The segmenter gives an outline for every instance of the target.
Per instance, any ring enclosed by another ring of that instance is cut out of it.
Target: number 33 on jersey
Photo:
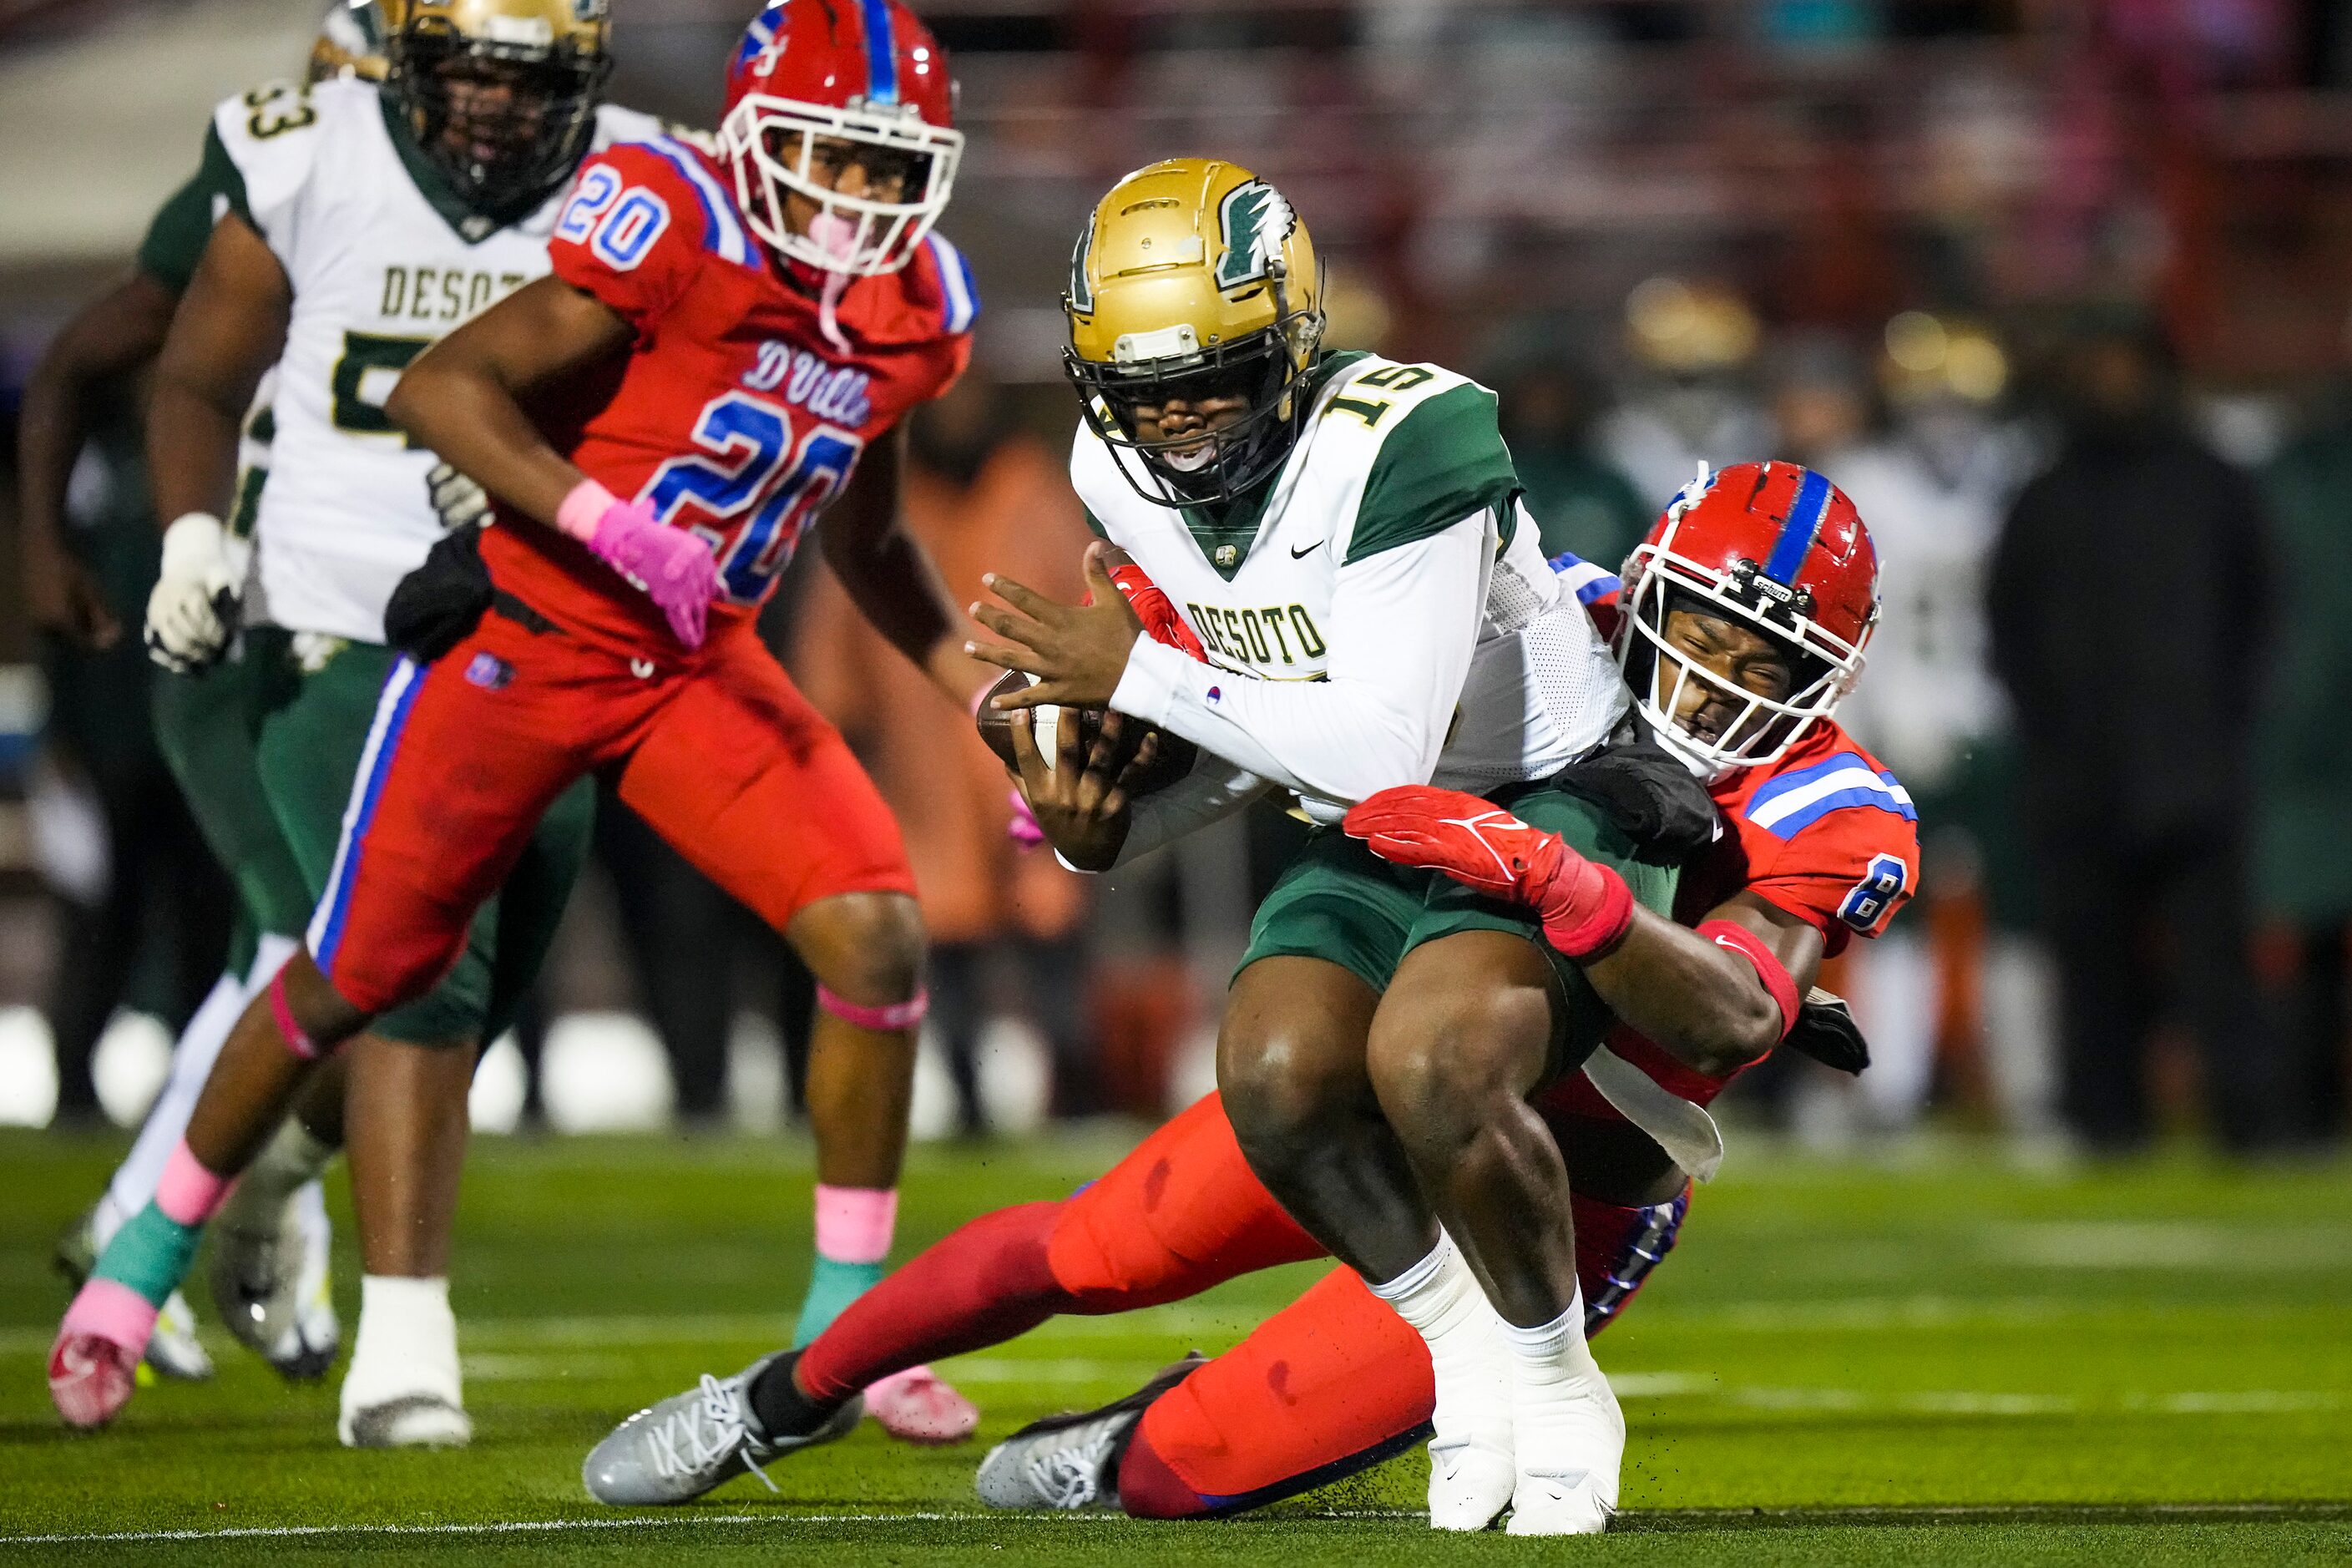
[[[658,139],[611,148],[583,164],[549,245],[554,273],[626,319],[639,347],[618,371],[619,384],[585,389],[571,459],[616,494],[647,500],[666,524],[692,530],[713,546],[722,584],[719,616],[749,616],[765,597],[804,529],[847,487],[861,454],[915,405],[944,392],[967,363],[977,302],[968,266],[947,240],[933,234],[902,271],[853,280],[835,304],[836,338],[824,331],[817,275],[793,276],[794,263],[772,261],[736,209],[731,180],[697,149],[678,140]],[[610,573],[551,530],[495,530],[484,542],[503,579],[568,626],[639,644],[653,624],[638,595],[612,594]]]

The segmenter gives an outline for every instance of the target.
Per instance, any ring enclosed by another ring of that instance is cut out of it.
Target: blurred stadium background
[[[1337,340],[1446,361],[1494,384],[1548,544],[1612,563],[1700,458],[1800,458],[1848,487],[1880,539],[1888,607],[1851,724],[1911,788],[1927,847],[1923,898],[1829,982],[1854,997],[1878,1060],[1857,1083],[1801,1063],[1751,1072],[1725,1102],[1732,1157],[1674,1264],[1603,1349],[1633,1421],[1626,1494],[1644,1561],[2341,1559],[2352,1211],[2343,1160],[2352,832],[2352,5],[2322,0],[914,0],[953,55],[971,148],[945,229],[972,258],[985,303],[973,375],[918,422],[911,515],[966,593],[986,566],[1070,589],[1083,530],[1059,469],[1074,412],[1056,367],[1065,258],[1087,204],[1126,168],[1176,151],[1230,154],[1281,183],[1332,262]],[[242,1355],[208,1388],[158,1394],[100,1450],[61,1440],[33,1372],[58,1309],[46,1258],[159,1086],[172,1034],[218,967],[228,908],[149,738],[138,621],[157,549],[137,458],[138,387],[116,389],[73,485],[71,538],[134,633],[111,653],[79,652],[31,622],[17,548],[13,431],[24,381],[53,331],[125,266],[155,205],[190,172],[210,104],[304,60],[321,0],[0,0],[0,1441],[14,1456],[0,1532],[349,1527],[583,1531],[575,1473],[584,1442],[649,1393],[769,1348],[807,1245],[791,1082],[811,998],[787,953],[614,805],[530,1016],[478,1075],[477,1126],[578,1135],[478,1142],[459,1225],[459,1313],[487,1455],[386,1456],[361,1486],[324,1447],[332,1387],[289,1390]],[[950,712],[867,633],[809,552],[765,625],[802,682],[856,742],[905,821],[937,950],[901,1254],[982,1206],[1066,1192],[1211,1081],[1214,1020],[1253,901],[1298,829],[1277,813],[1235,821],[1128,874],[1084,882],[1006,845],[1003,779],[941,762]],[[788,1474],[798,1560],[870,1563],[880,1546],[1099,1562],[1097,1536],[968,1517],[971,1450],[912,1450],[866,1433]],[[1293,1270],[1119,1321],[1070,1321],[945,1368],[986,1407],[985,1442],[1042,1411],[1118,1395],[1188,1344],[1227,1344],[1307,1278]],[[616,0],[617,100],[706,125],[748,0]],[[1318,1515],[1149,1538],[1169,1560],[1424,1561],[1392,1519],[1419,1491],[1409,1457]],[[671,1549],[751,1550],[734,1516],[663,1521]],[[2145,481],[2204,452],[2228,464],[2216,505]],[[443,1543],[456,1560],[507,1561],[547,1536]],[[193,1561],[241,1560],[234,1540],[171,1547]],[[358,1276],[338,1178],[340,1282]],[[929,1510],[876,1530],[866,1508]]]
[[[1126,167],[1181,149],[1236,156],[1292,193],[1332,259],[1337,340],[1462,365],[1503,390],[1507,425],[1549,544],[1612,563],[1699,458],[1799,457],[1842,480],[1880,534],[1889,607],[1852,724],[1912,788],[1928,847],[1925,898],[1843,974],[1880,1058],[1857,1087],[1810,1071],[1752,1074],[1738,1109],[1827,1144],[1941,1124],[2047,1151],[2204,1128],[2247,1152],[2326,1146],[2342,1131],[2352,756],[2336,739],[2352,700],[2352,9],[2311,0],[929,0],[919,7],[952,53],[972,147],[946,228],[973,258],[985,302],[975,374],[919,426],[918,521],[967,588],[986,563],[1066,578],[1079,528],[1055,465],[1072,420],[1056,364],[1063,261],[1086,204]],[[941,961],[919,1131],[1025,1132],[1050,1115],[1157,1114],[1204,1088],[1218,996],[1254,896],[1293,828],[1278,816],[1232,825],[1139,871],[1086,885],[1003,847],[995,784],[939,767],[928,699],[848,612],[812,556],[769,623],[803,680],[865,750],[909,828]],[[0,570],[0,1123],[129,1124],[160,1079],[167,1037],[213,973],[226,894],[195,852],[144,731],[138,649],[79,654],[29,624],[14,564]],[[475,1109],[487,1129],[778,1124],[808,1001],[783,952],[614,807],[530,1024],[484,1067]],[[0,27],[0,407],[9,411],[47,334],[129,256],[157,201],[187,174],[211,102],[303,59],[318,0],[8,0]],[[2007,567],[2065,603],[2116,680],[2102,715],[1998,642],[1985,588],[2020,489],[2096,423],[2100,342],[2179,395],[2180,432],[2245,470],[2262,499],[2228,514],[2021,521]],[[616,99],[705,124],[745,0],[622,0]],[[133,627],[152,562],[128,390],[74,486],[75,545],[104,567]],[[2059,976],[2100,956],[2053,948],[2036,916],[2055,881],[2063,904],[2120,910],[2086,946],[2155,943],[2156,974],[2205,974],[2089,1041]],[[2109,610],[2104,584],[2158,532],[2210,552],[2242,621],[2143,573],[2145,613]],[[2224,642],[2214,699],[2134,679],[2174,634]],[[2121,827],[2108,853],[2042,852],[2079,836],[2052,794],[2102,800]],[[2190,806],[2138,809],[2150,773],[2197,774]],[[2242,888],[2254,917],[2213,919],[2179,887]],[[2019,743],[2021,700],[2044,746]]]

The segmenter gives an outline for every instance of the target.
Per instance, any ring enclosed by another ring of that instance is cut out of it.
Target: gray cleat
[[[981,1501],[997,1509],[1118,1510],[1117,1468],[1133,1432],[1149,1405],[1206,1362],[1196,1351],[1163,1371],[1139,1391],[1094,1411],[1050,1416],[1030,1424],[992,1449],[982,1461],[974,1479]]]
[[[761,1427],[748,1394],[751,1384],[782,1352],[762,1357],[726,1380],[705,1374],[697,1388],[676,1394],[630,1416],[596,1446],[583,1463],[583,1479],[588,1492],[599,1501],[622,1506],[678,1504],[701,1497],[741,1471],[749,1471],[775,1491],[762,1468],[786,1454],[835,1440],[853,1431],[863,1415],[863,1397],[853,1397],[817,1429],[804,1436],[770,1437]]]

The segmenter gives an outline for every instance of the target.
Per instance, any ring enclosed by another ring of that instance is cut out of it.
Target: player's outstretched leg
[[[811,1342],[849,1305],[881,1280],[893,1237],[898,1172],[903,1162],[915,1037],[927,1001],[921,980],[924,952],[919,910],[912,899],[897,893],[844,893],[811,903],[793,918],[785,932],[817,978],[819,1010],[812,1033],[806,1096],[818,1151],[814,1259],[793,1335],[796,1348]],[[893,1436],[926,1444],[960,1442],[977,1426],[978,1411],[924,1365],[902,1369],[867,1391],[866,1406]]]
[[[90,1214],[61,1240],[56,1262],[78,1290],[86,1280],[98,1255],[121,1226],[152,1201],[172,1151],[180,1143],[194,1104],[229,1033],[249,1001],[290,956],[298,944],[291,939],[264,932],[254,939],[254,954],[243,972],[224,973],[174,1043],[170,1071],[133,1143]],[[213,1375],[213,1363],[194,1332],[194,1318],[183,1294],[175,1290],[164,1302],[147,1347],[146,1362],[161,1376],[196,1381]]]
[[[131,1395],[135,1367],[163,1305],[189,1270],[204,1225],[219,1210],[232,1183],[269,1138],[320,1057],[363,1026],[367,1017],[341,998],[306,954],[297,954],[249,1005],[226,1041],[192,1114],[187,1131],[168,1157],[154,1197],[111,1237],[66,1314],[48,1362],[52,1400],[69,1425],[92,1428],[111,1420]]]
[[[1625,1429],[1615,1398],[1586,1346],[1568,1173],[1552,1133],[1526,1099],[1546,1079],[1563,1003],[1549,961],[1517,933],[1472,929],[1423,944],[1402,962],[1370,1030],[1369,1062],[1380,1100],[1435,1210],[1498,1311],[1509,1358],[1515,1477],[1510,1530],[1515,1534],[1599,1533],[1616,1504]],[[1447,1367],[1437,1365],[1440,1408],[1445,1400]]]

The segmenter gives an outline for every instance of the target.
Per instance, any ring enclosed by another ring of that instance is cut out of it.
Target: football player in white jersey
[[[352,79],[262,91],[224,106],[213,126],[224,205],[160,359],[148,437],[159,515],[172,518],[148,637],[160,662],[194,669],[220,656],[241,613],[292,634],[257,749],[262,784],[315,899],[329,886],[346,804],[367,763],[381,689],[399,655],[384,644],[387,600],[443,533],[426,484],[435,459],[388,424],[381,402],[407,362],[460,321],[548,270],[546,242],[572,169],[595,144],[659,136],[652,119],[601,103],[610,29],[602,0],[383,0],[389,68],[383,87]],[[585,849],[593,797],[581,790],[561,798],[441,987],[351,1044],[346,1126],[364,1268],[360,1329],[342,1389],[339,1434],[348,1446],[450,1445],[469,1440],[446,1285],[448,1242],[466,1131],[461,1089],[454,1118],[403,1117],[418,1083],[464,1078],[538,967]],[[69,1312],[50,1380],[60,1410],[77,1426],[108,1420],[131,1386],[110,1346],[144,1339],[143,1318],[187,1270],[199,1221],[225,1200],[187,1151],[205,1131],[202,1100],[150,1203],[115,1233]],[[240,611],[245,566],[220,521],[234,495],[240,417],[273,364],[275,445],[257,521],[259,569]]]
[[[56,1263],[78,1289],[98,1250],[150,1197],[236,1014],[297,945],[312,900],[261,789],[253,748],[275,635],[259,627],[206,670],[156,678],[151,710],[157,742],[208,845],[236,884],[240,907],[227,968],[174,1043],[170,1075],[104,1194],[59,1240]],[[19,443],[20,495],[28,587],[37,619],[81,643],[104,646],[119,636],[79,566],[58,545],[58,506],[85,439],[92,391],[138,375],[153,363],[200,259],[235,168],[210,131],[197,173],[162,205],[141,244],[132,273],[84,307],[55,337],[26,382]],[[296,1180],[293,1199],[268,1201],[284,1189],[274,1143],[260,1180],[246,1183],[217,1226],[212,1274],[226,1326],[291,1379],[317,1378],[335,1359],[341,1338],[329,1279],[330,1225],[318,1182]],[[312,83],[350,74],[379,80],[385,67],[376,7],[335,0],[314,45],[308,75]],[[145,1359],[163,1376],[203,1379],[213,1370],[186,1303],[176,1292],[158,1320]],[[231,537],[247,539],[268,461],[269,390],[266,384],[247,426],[236,507],[226,521]],[[340,1141],[340,1079],[316,1098]],[[282,91],[275,83],[224,104],[254,107]],[[282,1137],[301,1165],[304,1135],[290,1121]]]
[[[1250,1165],[1294,1216],[1423,1333],[1437,1373],[1430,1513],[1439,1528],[1482,1529],[1508,1505],[1519,1534],[1598,1531],[1616,1500],[1623,1421],[1583,1342],[1566,1170],[1526,1096],[1581,1064],[1608,1016],[1572,961],[1622,934],[1634,900],[1665,911],[1675,876],[1559,777],[1616,734],[1629,704],[1608,647],[1543,559],[1486,389],[1440,367],[1320,351],[1319,279],[1307,231],[1278,190],[1229,163],[1180,158],[1129,175],[1097,205],[1072,263],[1066,367],[1086,405],[1070,472],[1096,528],[1163,588],[1205,650],[1206,663],[1144,637],[1097,549],[1090,552],[1091,607],[1059,605],[1003,578],[990,583],[1012,607],[976,611],[1004,641],[974,651],[1037,682],[998,707],[1107,707],[1194,742],[1203,758],[1190,779],[1138,803],[1120,841],[1061,845],[1070,858],[1100,867],[1276,787],[1291,792],[1319,827],[1258,910],[1220,1035],[1218,1079]],[[1484,795],[1575,842],[1587,894],[1566,937],[1454,883],[1383,864],[1336,827],[1348,805],[1390,785],[1434,782]]]

